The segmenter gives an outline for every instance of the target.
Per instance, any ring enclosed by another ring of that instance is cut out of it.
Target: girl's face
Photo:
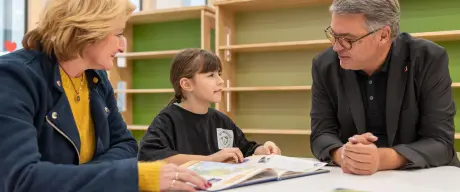
[[[194,76],[190,82],[190,86],[191,90],[189,95],[193,97],[197,100],[199,101],[212,103],[216,103],[221,101],[222,90],[223,86],[223,80],[221,77],[219,72],[210,72],[206,73],[199,73]]]

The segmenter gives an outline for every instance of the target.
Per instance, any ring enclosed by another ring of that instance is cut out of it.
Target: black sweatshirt
[[[210,155],[215,153],[224,148],[238,147],[245,157],[250,156],[254,153],[255,149],[260,145],[253,141],[248,141],[240,128],[238,128],[230,118],[221,112],[209,107],[207,114],[197,114],[189,111],[175,104],[171,104],[162,109],[158,115],[154,119],[140,142],[140,149],[138,157],[140,161],[148,161],[161,160],[178,154],[199,155]]]

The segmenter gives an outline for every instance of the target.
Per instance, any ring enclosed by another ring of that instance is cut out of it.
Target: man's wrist
[[[403,156],[401,155],[393,149],[391,148],[378,148],[379,158],[379,165],[378,170],[392,170],[397,169],[403,166],[407,163],[407,159]]]
[[[332,162],[335,164],[339,166],[341,166],[341,153],[342,147],[338,147],[340,148],[335,148],[330,151],[331,156],[332,158]]]

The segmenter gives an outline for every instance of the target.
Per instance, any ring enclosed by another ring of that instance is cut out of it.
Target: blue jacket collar
[[[50,83],[52,87],[61,92],[65,92],[62,86],[62,82],[59,68],[59,64],[54,54],[50,57],[45,57],[46,61],[47,62],[42,62],[44,66],[41,67],[48,68],[48,70],[44,70],[46,74],[46,71],[53,71],[51,72],[53,73],[48,75],[52,75],[52,81],[48,83]],[[101,81],[101,77],[96,71],[92,69],[89,69],[85,71],[85,72],[88,83],[89,89],[91,90],[95,88],[99,85]]]

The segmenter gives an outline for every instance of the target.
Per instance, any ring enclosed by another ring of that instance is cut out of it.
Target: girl
[[[174,87],[175,95],[174,99],[156,116],[142,139],[140,143],[140,148],[139,159],[143,161],[160,160],[179,165],[192,160],[198,160],[222,162],[227,162],[232,160],[236,162],[243,162],[243,158],[252,155],[280,154],[280,150],[274,143],[269,141],[262,145],[252,141],[248,141],[243,133],[234,123],[231,119],[219,111],[209,107],[212,102],[220,103],[223,83],[223,79],[220,77],[222,69],[220,60],[216,55],[208,51],[200,49],[186,49],[176,55],[173,59],[170,74],[170,81]]]

